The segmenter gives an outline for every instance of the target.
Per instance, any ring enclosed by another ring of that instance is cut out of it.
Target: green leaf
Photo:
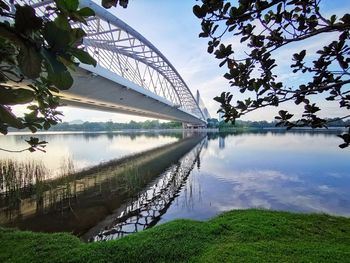
[[[66,31],[67,31],[71,29],[71,27],[67,18],[67,17],[61,14],[59,14],[55,19],[54,21],[58,28],[62,29]]]
[[[0,121],[1,123],[5,123],[12,127],[19,129],[24,128],[24,126],[20,120],[7,108],[2,105],[0,105]]]
[[[10,105],[23,104],[31,102],[34,98],[35,95],[33,91],[26,89],[21,88],[17,89],[8,89],[1,87],[0,88],[0,104],[5,105]]]
[[[234,77],[229,73],[225,73],[224,76],[226,79],[230,80]]]
[[[216,96],[216,97],[213,98],[214,100],[220,103],[223,103],[224,102],[221,97]]]
[[[62,90],[66,90],[68,89],[72,86],[73,82],[73,79],[69,71],[63,71],[65,72],[53,73],[49,74],[48,80],[49,79],[58,89]]]
[[[0,123],[0,133],[1,133],[5,135],[8,133],[8,126],[5,124],[1,122]]]
[[[103,7],[108,9],[109,8],[114,7],[112,6],[116,6],[117,0],[102,0],[101,4],[102,4]]]
[[[41,52],[42,55],[45,60],[46,67],[48,71],[49,75],[51,73],[58,72],[56,73],[62,72],[67,70],[67,69],[64,65],[64,64],[57,60],[57,58],[54,53],[51,52],[45,49],[42,49]]]
[[[95,13],[91,8],[85,7],[83,8],[82,8],[76,12],[79,14],[79,15],[84,17],[95,16]]]
[[[43,126],[44,129],[47,130],[51,127],[50,123],[49,122],[45,122]]]
[[[223,13],[227,13],[228,9],[231,7],[231,3],[227,2],[227,4],[226,2],[223,8]]]
[[[77,0],[55,0],[56,5],[61,11],[68,12],[76,11],[78,9],[79,5],[79,1]]]
[[[123,7],[123,8],[127,8],[128,2],[130,0],[119,0],[119,5]]]
[[[71,36],[69,32],[69,31],[63,29],[57,26],[55,22],[49,22],[47,23],[46,23],[43,31],[43,35],[46,40],[49,44],[53,50],[58,51],[66,49],[69,45],[71,41]]]
[[[96,66],[96,60],[92,57],[91,57],[89,53],[81,49],[75,48],[71,48],[70,51],[71,54],[78,59],[79,59],[79,61],[85,64],[89,64],[95,66]]]
[[[38,17],[36,17],[35,12],[35,11],[31,6],[25,5],[24,6],[16,5],[15,22],[15,28],[17,32],[24,33],[39,30],[42,26],[42,19]]]
[[[193,8],[193,13],[199,18],[204,18],[206,15],[206,10],[198,5],[195,5]]]
[[[279,3],[277,7],[277,14],[280,14],[281,13],[282,3]]]
[[[86,35],[85,31],[80,28],[74,28],[71,32],[70,36],[71,40],[70,41],[70,45],[77,44],[75,45],[79,45],[82,44],[82,40],[85,35],[86,37]]]
[[[343,22],[345,22],[343,23],[349,25],[350,23],[350,14],[346,13],[348,14],[345,14],[340,20]]]
[[[67,54],[58,56],[57,58],[58,60],[59,61],[64,64],[64,66],[68,69],[73,70],[71,71],[75,71],[76,69],[77,64],[80,64],[78,63],[77,63],[73,61],[72,62],[73,58],[72,55],[68,53]]]
[[[23,40],[7,26],[3,23],[0,23],[0,37],[10,41],[14,44],[20,46],[24,46]],[[3,41],[2,39],[1,41]]]
[[[240,39],[240,41],[241,43],[247,40],[247,38],[248,40],[250,36],[248,35],[249,36],[245,36]]]
[[[77,0],[60,0],[60,2],[65,2],[65,4],[68,10],[71,11],[76,11],[78,9],[79,5],[79,1]]]
[[[350,135],[348,132],[347,134],[337,135],[339,137],[343,139],[344,141],[344,143],[338,146],[341,148],[345,148],[349,146],[350,144]]]
[[[39,77],[41,72],[42,58],[40,54],[37,50],[30,46],[25,46],[21,47],[20,51],[17,57],[19,68],[20,68],[22,73],[27,77],[31,79],[35,79]]]
[[[46,66],[48,71],[48,80],[59,89],[61,90],[65,90],[70,88],[71,87],[73,83],[73,79],[64,64],[59,61],[58,60],[56,56],[47,50],[43,48],[42,53],[44,58],[46,62]]]

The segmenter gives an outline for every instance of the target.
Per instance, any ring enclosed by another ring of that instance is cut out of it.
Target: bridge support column
[[[204,125],[197,125],[186,123],[182,123],[182,128],[185,129],[203,129],[207,127]]]

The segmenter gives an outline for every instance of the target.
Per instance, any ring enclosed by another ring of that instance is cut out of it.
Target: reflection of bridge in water
[[[202,140],[198,145],[183,157],[179,161],[164,172],[154,184],[145,191],[138,194],[138,196],[129,202],[121,213],[113,220],[104,226],[105,229],[96,235],[92,240],[96,241],[101,240],[110,240],[119,238],[125,235],[137,232],[151,227],[157,224],[157,223],[166,212],[185,184],[188,177],[196,164],[200,162],[200,154],[206,140]],[[98,225],[100,226],[104,224],[103,223]]]
[[[131,197],[136,195],[146,187],[158,179],[160,175],[164,176],[173,164],[177,164],[181,158],[193,150],[205,138],[207,134],[183,134],[184,138],[180,139],[176,142],[118,160],[114,160],[86,171],[54,180],[44,181],[37,185],[21,189],[19,185],[13,192],[9,191],[0,194],[0,224],[11,227],[15,226],[21,229],[50,232],[69,231],[81,236],[97,224],[116,211]],[[177,181],[172,182],[177,186]]]

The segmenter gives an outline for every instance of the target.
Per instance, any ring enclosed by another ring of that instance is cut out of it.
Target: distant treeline
[[[113,131],[117,130],[148,129],[182,129],[182,123],[174,121],[166,122],[160,122],[157,120],[147,120],[143,122],[130,121],[129,123],[119,123],[110,121],[106,122],[92,122],[72,123],[66,122],[58,123],[57,125],[51,126],[50,131]],[[237,120],[234,125],[230,122],[218,121],[215,117],[207,120],[208,124],[207,125],[208,128],[217,128],[220,130],[232,129],[241,130],[254,129],[271,128],[276,127],[276,122],[260,121],[247,121]],[[329,127],[350,127],[350,119],[345,121],[337,119],[330,119]],[[19,130],[13,129],[8,129],[11,131],[17,131]]]
[[[220,121],[220,123],[217,119],[211,118],[213,119],[208,119],[208,128],[230,129],[234,128],[237,129],[249,129],[253,128],[257,129],[264,128],[269,128],[276,127],[277,122],[273,121],[272,122],[264,121],[247,121],[237,120],[234,125],[230,122],[227,123],[223,121]],[[345,120],[337,119],[329,119],[328,127],[350,127],[350,119],[343,121]]]
[[[110,121],[106,122],[86,122],[79,124],[71,124],[67,122],[63,122],[51,127],[49,131],[110,131],[128,129],[173,129],[182,128],[182,123],[173,121],[163,123],[156,120],[148,121],[141,122],[131,121],[128,123],[119,123]]]

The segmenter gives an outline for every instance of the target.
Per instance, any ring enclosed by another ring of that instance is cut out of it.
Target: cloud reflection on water
[[[207,219],[221,212],[233,209],[254,208],[294,211],[326,213],[346,216],[350,216],[350,193],[348,189],[350,182],[350,176],[349,152],[338,149],[336,136],[328,134],[280,134],[266,133],[259,134],[225,135],[225,149],[220,148],[219,138],[215,138],[210,141],[206,150],[201,157],[201,167],[199,171],[193,172],[187,184],[187,188],[200,189],[200,191],[193,191],[191,196],[182,193],[175,204],[163,218],[163,222],[173,218],[184,218]],[[187,206],[190,202],[191,206]]]

